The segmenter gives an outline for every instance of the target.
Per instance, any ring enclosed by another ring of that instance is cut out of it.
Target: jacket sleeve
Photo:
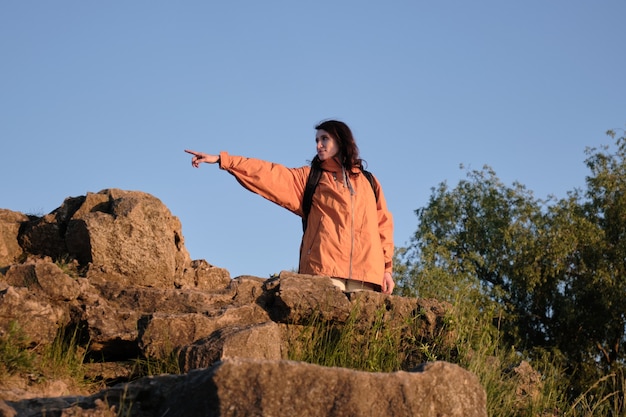
[[[302,201],[310,167],[288,168],[282,165],[258,159],[230,155],[226,152],[220,152],[220,168],[232,174],[243,187],[302,217]]]
[[[385,268],[385,272],[393,273],[393,258],[394,248],[393,231],[394,233],[393,224],[393,218],[391,213],[388,209],[382,188],[376,177],[375,182],[376,191],[378,196],[377,201],[378,225],[379,232],[384,254]]]

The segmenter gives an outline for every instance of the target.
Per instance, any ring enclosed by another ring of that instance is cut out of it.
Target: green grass
[[[55,264],[67,275],[73,278],[77,278],[80,276],[78,262],[74,259],[68,255],[65,255],[55,260]]]
[[[103,383],[92,379],[87,376],[86,358],[89,352],[89,344],[81,344],[79,329],[59,328],[55,338],[50,344],[42,345],[34,345],[28,338],[18,323],[14,321],[9,324],[8,329],[0,338],[0,379],[10,375],[27,375],[31,382],[42,383],[46,381],[61,379],[70,382],[70,386],[80,387],[82,392],[95,392],[104,388]],[[133,362],[131,374],[133,380],[148,375],[157,375],[165,373],[180,373],[176,355],[173,353],[164,359],[136,358]]]
[[[39,364],[40,368],[45,369],[48,376],[53,378],[60,377],[67,377],[79,382],[90,383],[85,377],[84,361],[88,350],[88,346],[82,346],[79,342],[79,332],[78,328],[71,329],[63,327],[59,329],[55,338],[51,344],[42,347],[39,357]]]
[[[138,357],[133,360],[133,368],[131,373],[133,380],[145,376],[151,376],[165,374],[181,374],[181,371],[178,358],[178,351],[173,350],[163,358]]]
[[[321,314],[316,315],[303,326],[294,326],[288,355],[290,359],[325,366],[341,367],[371,372],[392,372],[416,365],[430,358],[434,358],[431,346],[417,338],[419,322],[419,318],[403,321],[390,327],[385,306],[381,306],[372,317],[366,317],[357,302],[345,323],[332,323],[321,319]]]
[[[29,372],[33,367],[35,355],[29,348],[30,343],[24,332],[16,321],[11,321],[8,326],[8,330],[2,335],[0,335],[0,376],[12,374],[19,372]]]
[[[475,307],[457,301],[446,317],[443,332],[425,341],[417,338],[420,316],[407,320],[401,325],[390,326],[385,318],[385,308],[381,307],[365,326],[358,304],[354,309],[345,323],[335,323],[322,320],[319,314],[302,326],[289,326],[292,333],[289,354],[289,359],[327,366],[333,366],[365,371],[378,372],[408,371],[421,362],[442,360],[458,364],[476,375],[487,393],[487,408],[489,416],[506,417],[547,417],[566,416],[570,417],[613,416],[625,415],[624,405],[626,401],[624,390],[626,383],[623,373],[615,373],[602,378],[575,400],[567,399],[567,383],[558,358],[546,352],[521,353],[502,342],[499,331],[492,323],[497,322],[494,311],[486,311],[476,314]],[[524,374],[514,370],[524,360],[529,362],[536,373]]]

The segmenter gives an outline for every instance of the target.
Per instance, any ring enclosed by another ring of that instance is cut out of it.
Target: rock
[[[76,300],[80,296],[82,285],[77,280],[81,278],[73,278],[68,275],[48,258],[43,259],[30,259],[22,264],[14,264],[9,267],[4,277],[5,288],[0,291],[0,333],[8,331],[9,326],[17,326],[23,335],[33,344],[39,344],[48,345],[52,343],[58,331],[70,322],[71,308],[68,302]]]
[[[232,302],[239,304],[257,303],[260,305],[266,307],[268,295],[264,289],[265,284],[270,280],[252,276],[239,276],[239,277],[232,279],[228,287],[232,294]]]
[[[28,216],[21,213],[5,209],[0,209],[0,268],[17,261],[22,256],[23,251],[18,242],[19,231],[22,224],[28,222]]]
[[[173,351],[207,337],[216,331],[230,327],[243,327],[253,324],[269,321],[269,315],[256,303],[237,307],[236,306],[220,309],[210,314],[189,313],[185,314],[168,314],[156,313],[145,318],[139,325],[139,341],[140,347],[145,354],[157,358],[163,358]]]
[[[119,282],[125,285],[166,288],[198,288],[213,289],[227,286],[230,279],[229,271],[214,267],[203,261],[192,262],[184,245],[180,221],[155,197],[142,192],[108,189],[95,193],[89,193],[85,196],[66,199],[62,206],[45,216],[26,222],[18,240],[23,250],[31,254],[50,257],[54,260],[68,258],[77,260],[92,282]]]
[[[129,362],[89,362],[83,364],[85,376],[88,380],[97,381],[102,381],[102,383],[110,386],[116,383],[128,381],[132,376],[133,368]]]
[[[266,359],[273,360],[286,359],[286,346],[281,342],[283,339],[279,325],[273,322],[267,322],[261,324],[243,327],[229,327],[216,331],[207,338],[199,340],[188,346],[183,347],[179,355],[179,364],[182,372],[188,372],[193,369],[208,367],[216,362],[230,358],[239,358]]]
[[[80,295],[80,286],[76,278],[72,278],[57,265],[50,260],[50,258],[30,260],[22,264],[11,265],[5,275],[5,280],[10,285],[21,287],[26,287],[37,293],[41,294],[52,300],[61,301],[68,301],[75,300]]]
[[[193,260],[188,267],[185,268],[182,281],[179,284],[180,287],[196,288],[204,290],[217,290],[222,289],[230,285],[231,281],[230,273],[225,269],[213,266],[204,260]]]
[[[435,362],[426,365],[416,372],[370,373],[338,368],[330,368],[297,362],[280,360],[229,359],[217,363],[210,368],[192,371],[184,375],[171,375],[146,378],[127,384],[116,386],[89,397],[69,397],[48,400],[7,402],[8,406],[22,416],[60,415],[71,407],[74,416],[89,416],[98,405],[106,402],[107,406],[137,417],[166,415],[171,417],[230,416],[297,416],[301,417],[328,416],[389,416],[398,417],[409,416],[486,417],[486,394],[475,376],[458,366],[443,362]]]
[[[90,341],[90,350],[109,357],[122,358],[142,353],[157,358],[167,357],[173,350],[208,336],[214,331],[231,325],[244,326],[269,320],[269,316],[261,306],[255,303],[248,293],[261,292],[261,283],[253,279],[233,280],[229,287],[211,293],[194,289],[170,289],[138,287],[127,287],[117,282],[99,283],[83,288],[77,304],[72,311],[76,321],[81,323],[86,336]]]
[[[141,311],[130,309],[125,309],[120,306],[110,302],[104,298],[98,298],[95,302],[81,305],[74,313],[76,319],[82,326],[86,336],[90,341],[89,348],[92,353],[101,355],[109,359],[122,360],[138,355],[137,339],[138,335],[137,324],[143,315]]]
[[[328,321],[345,321],[350,313],[351,305],[345,294],[333,284],[329,277],[302,275],[285,271],[279,274],[280,280],[270,314],[275,321],[297,324],[304,324],[317,319]]]
[[[19,334],[25,338],[30,345],[51,344],[60,328],[69,322],[70,317],[68,308],[35,295],[27,288],[10,286],[0,291],[0,337],[8,333],[12,326],[16,326]]]
[[[101,191],[97,194],[88,193],[84,201],[68,222],[65,239],[69,253],[83,265],[91,264],[88,274],[93,278],[102,274],[108,280],[115,279],[122,283],[135,285],[167,288],[176,285],[182,288],[185,268],[191,261],[183,243],[180,223],[158,199],[146,193],[110,189]]]
[[[131,309],[142,313],[165,312],[177,313],[186,312],[190,313],[195,312],[201,313],[211,311],[218,307],[230,306],[234,304],[234,289],[226,288],[219,291],[213,291],[209,292],[191,289],[157,288],[149,288],[138,286],[126,286],[114,281],[107,283],[95,283],[94,286],[99,296],[122,309]]]
[[[516,403],[520,409],[524,409],[528,404],[532,404],[540,396],[544,386],[542,375],[537,371],[526,361],[521,361],[520,364],[512,369],[513,373],[517,376],[516,399]]]

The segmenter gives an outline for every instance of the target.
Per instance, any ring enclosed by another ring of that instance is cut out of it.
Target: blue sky
[[[518,180],[540,198],[552,194],[563,198],[569,190],[585,185],[584,149],[612,143],[604,131],[626,128],[626,25],[626,3],[622,0],[578,1],[323,1],[309,2],[280,1],[4,1],[0,3],[0,95],[1,179],[0,207],[40,216],[60,206],[65,198],[112,188],[143,191],[158,197],[180,219],[189,255],[229,270],[233,277],[246,274],[263,277],[296,267],[301,233],[300,218],[242,188],[231,175],[209,164],[193,170],[185,147],[214,154],[221,150],[293,166],[305,165],[314,155],[314,125],[325,118],[337,118],[351,125],[368,168],[378,176],[395,219],[395,246],[405,246],[418,225],[414,210],[425,205],[433,187],[444,181],[453,186],[466,175],[459,165],[477,169],[489,164],[506,185]]]

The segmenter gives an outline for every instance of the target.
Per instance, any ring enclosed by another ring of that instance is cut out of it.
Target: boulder
[[[31,216],[28,221],[22,225],[18,239],[20,245],[25,252],[34,255],[48,256],[54,259],[61,259],[69,255],[65,239],[65,234],[68,223],[71,217],[85,200],[84,196],[79,197],[72,197],[66,198],[62,205],[50,213],[41,217]]]
[[[88,193],[84,196],[65,199],[63,205],[46,216],[27,221],[19,237],[21,248],[31,254],[49,256],[54,259],[68,258],[77,260],[86,276],[93,281],[107,282],[116,281],[126,285],[153,287],[199,288],[212,289],[228,285],[230,278],[228,271],[214,267],[204,261],[192,262],[184,245],[180,222],[159,199],[147,193],[114,189],[107,189],[96,193]]]
[[[37,293],[42,295],[49,299],[59,301],[69,301],[77,299],[81,291],[81,287],[78,281],[79,277],[73,278],[69,274],[48,258],[29,260],[22,264],[15,264],[9,267],[5,275],[5,279],[8,284],[13,286],[29,288],[33,293]]]
[[[180,223],[158,199],[146,193],[124,191],[112,189],[102,191],[96,194],[88,193],[84,201],[68,222],[65,236],[68,252],[83,265],[90,264],[89,274],[92,278],[101,277],[107,280],[115,279],[122,283],[144,286],[161,287],[165,288],[175,285],[184,286],[182,280],[186,266],[191,262],[189,255],[184,247]]]
[[[305,324],[313,320],[320,319],[324,321],[344,321],[348,318],[351,308],[351,303],[344,293],[334,285],[329,277],[296,274],[288,271],[282,271],[279,275],[281,281],[271,280],[265,288],[271,290],[275,288],[275,298],[270,308],[270,313],[275,321],[299,324]]]
[[[217,330],[208,337],[197,341],[190,345],[183,347],[179,354],[179,365],[182,372],[188,372],[193,369],[206,368],[217,362],[230,358],[243,358],[277,360],[286,359],[287,353],[285,343],[280,343],[283,338],[280,326],[272,321],[260,324],[241,327],[235,326]]]
[[[261,307],[255,304],[240,306],[234,306],[217,310],[210,314],[189,313],[185,314],[168,314],[158,313],[145,317],[139,324],[139,346],[146,355],[157,358],[163,358],[173,351],[207,337],[217,330],[233,327],[243,327],[269,321],[269,316]]]
[[[24,214],[5,209],[0,209],[0,267],[3,267],[17,261],[22,256],[23,251],[18,241],[19,231],[22,224],[27,222],[29,217]]]
[[[23,417],[50,415],[92,416],[95,410],[106,411],[120,411],[119,415],[188,417],[223,416],[274,416],[325,417],[354,416],[401,417],[408,416],[486,417],[486,394],[476,376],[456,365],[443,362],[429,363],[414,372],[370,373],[339,368],[331,368],[284,360],[229,359],[215,363],[211,368],[195,370],[183,375],[168,375],[145,378],[131,383],[118,385],[88,397],[69,397],[50,399],[33,399],[16,402],[7,401],[4,408]]]
[[[5,336],[13,330],[17,331],[17,335],[24,338],[26,343],[30,345],[46,345],[52,343],[59,329],[70,321],[69,309],[59,303],[55,303],[33,294],[28,288],[10,286],[0,290],[0,336]]]

